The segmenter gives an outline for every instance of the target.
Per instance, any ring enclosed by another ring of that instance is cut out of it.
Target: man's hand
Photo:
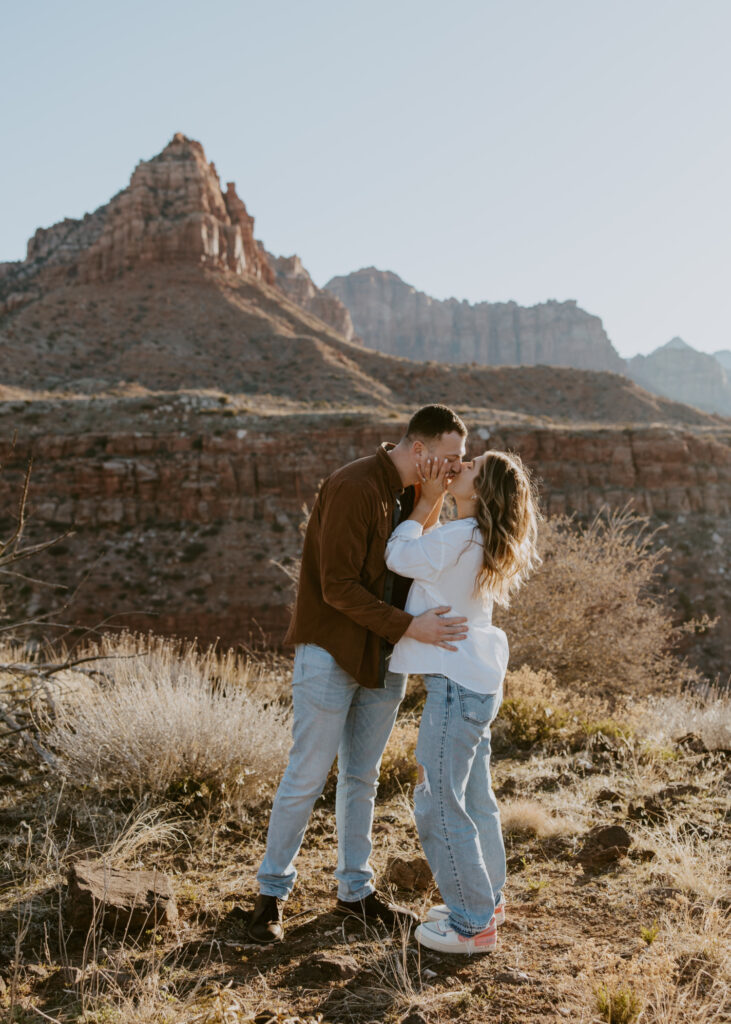
[[[447,650],[455,651],[459,649],[450,642],[454,642],[465,639],[467,635],[466,618],[462,617],[442,618],[445,614],[451,610],[451,606],[440,606],[429,610],[413,618],[404,635],[423,643],[437,646]]]

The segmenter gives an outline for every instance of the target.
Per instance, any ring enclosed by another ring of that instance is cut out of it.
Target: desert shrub
[[[60,774],[73,786],[155,800],[196,796],[241,807],[253,806],[270,795],[284,767],[290,743],[290,713],[277,699],[268,699],[254,676],[248,686],[243,667],[232,654],[221,657],[211,650],[200,655],[193,646],[151,637],[141,649],[139,639],[104,640],[94,661],[95,673],[83,686],[55,700],[53,717],[48,720],[44,746],[56,759]]]
[[[677,683],[684,669],[672,649],[683,631],[673,624],[670,609],[651,590],[666,549],[658,548],[646,518],[626,508],[618,511],[603,511],[584,529],[567,516],[554,517],[542,524],[540,547],[543,563],[528,583],[517,594],[508,610],[495,609],[495,622],[505,628],[510,638],[512,662],[550,671],[562,686],[588,686],[597,691],[645,694]]]
[[[493,732],[497,745],[508,743],[522,749],[529,749],[537,744],[558,738],[564,731],[571,718],[567,710],[560,706],[560,698],[556,690],[556,681],[550,673],[544,670],[535,671],[524,664],[519,670],[508,672],[505,685],[505,694]]]
[[[696,734],[708,750],[731,750],[731,693],[716,697],[687,693],[682,695],[650,698],[635,710],[635,726],[638,733],[651,742],[660,745],[670,743],[690,733]]]

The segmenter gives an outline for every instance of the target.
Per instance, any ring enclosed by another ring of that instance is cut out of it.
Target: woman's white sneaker
[[[469,955],[487,953],[495,949],[497,941],[497,928],[493,917],[486,929],[476,935],[469,937],[462,936],[449,926],[445,920],[427,921],[418,926],[414,933],[417,941],[420,945],[439,952]]]
[[[433,907],[427,912],[425,920],[427,921],[446,920],[450,913],[449,909],[446,905],[442,904]],[[502,898],[495,908],[494,919],[496,925],[502,925],[505,920],[505,900]]]

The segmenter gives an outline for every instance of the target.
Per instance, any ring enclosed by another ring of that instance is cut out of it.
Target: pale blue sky
[[[68,1],[0,0],[3,157],[0,163],[0,260],[21,259],[34,228],[93,210],[126,184],[137,160],[152,157],[179,130],[201,141],[224,181],[233,180],[256,221],[256,233],[275,254],[299,253],[317,283],[368,265],[390,270],[434,296],[531,303],[570,298],[599,317],[621,355],[650,351],[676,334],[704,352],[731,347],[725,297],[731,282],[729,176],[731,149],[731,0],[376,0],[360,5],[345,0],[219,1],[211,5],[187,0]]]

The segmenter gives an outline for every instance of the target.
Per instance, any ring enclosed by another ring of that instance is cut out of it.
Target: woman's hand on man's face
[[[422,498],[435,503],[443,497],[451,475],[451,466],[448,459],[441,460],[430,456],[421,460],[417,465]]]

